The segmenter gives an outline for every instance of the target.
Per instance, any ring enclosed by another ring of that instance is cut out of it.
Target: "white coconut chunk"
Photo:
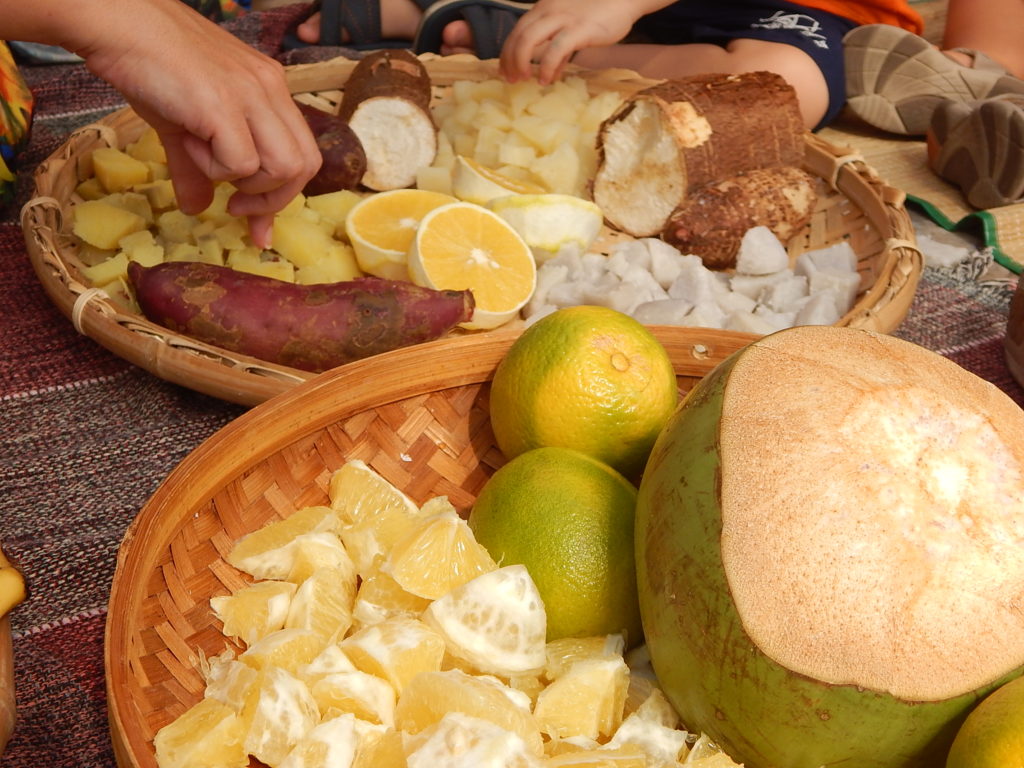
[[[537,307],[529,314],[525,316],[524,327],[529,327],[542,318],[558,310],[560,308],[553,305],[545,304]]]
[[[684,325],[691,326],[722,329],[727,321],[727,316],[714,301],[705,301],[705,302],[697,304],[688,312],[684,319]]]
[[[751,312],[734,312],[729,316],[725,325],[725,330],[762,335],[766,335],[772,333],[776,330],[767,320]]]
[[[523,312],[526,318],[536,313],[536,307],[548,304],[548,294],[553,287],[569,280],[569,267],[563,264],[553,264],[549,262],[538,268],[536,275],[536,288]]]
[[[845,240],[830,246],[805,252],[798,257],[795,267],[795,274],[809,276],[817,271],[850,272],[857,272],[857,256],[849,242]]]
[[[716,279],[713,272],[705,267],[702,262],[686,259],[681,264],[680,273],[670,286],[667,292],[670,298],[685,299],[695,305],[714,302],[716,295],[716,290],[713,284]]]
[[[685,325],[687,315],[694,306],[683,299],[664,299],[641,303],[631,313],[634,318],[641,323],[653,325]]]
[[[804,305],[798,312],[793,325],[832,325],[838,322],[841,316],[836,307],[837,301],[831,291],[821,291],[810,296]]]
[[[609,295],[621,285],[621,279],[610,273],[605,273],[596,279],[586,282],[583,288],[583,303],[591,305],[604,306],[610,306],[609,299]]]
[[[574,306],[585,303],[584,298],[585,284],[578,281],[570,281],[559,283],[552,286],[547,293],[547,302],[558,307],[563,307]]]
[[[783,244],[773,232],[766,226],[756,226],[747,230],[742,237],[736,259],[736,270],[737,274],[754,275],[763,275],[778,272],[789,267],[789,256]]]
[[[595,281],[599,279],[607,273],[607,263],[608,257],[599,253],[586,253],[579,259],[579,265],[583,278]]]
[[[734,274],[730,280],[730,286],[733,291],[746,295],[756,300],[763,290],[774,283],[786,280],[793,276],[793,270],[787,269],[765,275],[756,275]]]
[[[793,326],[797,315],[796,311],[788,312],[775,312],[763,305],[758,305],[754,311],[754,315],[764,320],[772,326],[774,330],[780,330]]]
[[[836,304],[836,309],[843,316],[855,303],[860,284],[860,277],[858,273],[854,272],[817,271],[809,276],[809,288],[811,293],[817,293],[823,291],[833,291]]]
[[[762,290],[757,299],[758,303],[775,312],[796,311],[802,306],[809,294],[808,279],[802,275],[794,275],[783,280],[771,283]]]
[[[646,291],[649,295],[649,300],[657,300],[669,298],[667,293],[648,270],[639,265],[632,265],[622,276],[622,281],[635,286]]]
[[[717,305],[728,315],[737,312],[752,312],[757,305],[755,299],[738,292],[729,290],[719,294],[716,298]]]
[[[607,294],[605,305],[625,314],[631,314],[639,304],[649,300],[649,295],[646,290],[629,283],[623,282]]]
[[[568,271],[568,279],[572,280],[582,278],[584,271],[583,258],[580,254],[572,252],[565,252],[554,257],[546,261],[540,268],[543,269],[555,267],[565,267]]]

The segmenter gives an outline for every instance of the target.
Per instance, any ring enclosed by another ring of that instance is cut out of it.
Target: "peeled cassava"
[[[960,722],[982,694],[1024,671],[1024,412],[1001,391],[935,353],[892,337],[847,328],[806,326],[759,339],[721,364],[691,391],[655,443],[639,492],[636,533],[638,584],[644,628],[655,671],[689,731],[705,731],[746,768],[897,768],[941,766]]]

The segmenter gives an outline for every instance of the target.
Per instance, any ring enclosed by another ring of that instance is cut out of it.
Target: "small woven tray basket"
[[[251,581],[223,559],[240,536],[306,506],[328,503],[329,476],[347,460],[361,459],[419,504],[442,494],[465,516],[484,483],[504,460],[495,444],[488,416],[488,381],[518,332],[504,330],[408,347],[337,368],[253,408],[203,442],[163,482],[132,523],[120,547],[109,605],[105,639],[105,668],[112,741],[120,768],[157,768],[151,741],[157,730],[203,697],[204,683],[197,668],[201,657],[211,658],[229,646],[209,605],[210,597],[236,591]],[[722,360],[757,337],[702,329],[658,327],[653,331],[668,351],[683,393]],[[445,365],[436,364],[443,351]]]
[[[259,403],[310,378],[312,374],[237,354],[178,335],[121,308],[102,293],[89,286],[80,269],[69,209],[78,201],[74,188],[88,175],[90,151],[101,146],[124,146],[138,137],[145,126],[134,113],[125,108],[75,132],[63,146],[39,166],[35,175],[36,194],[23,208],[21,219],[28,251],[35,271],[52,301],[72,321],[76,329],[123,358],[164,379],[244,406]],[[807,134],[805,168],[819,179],[819,206],[808,226],[789,244],[792,255],[848,239],[857,256],[862,286],[855,306],[838,324],[890,333],[907,315],[922,269],[922,259],[904,203],[904,194],[885,184],[854,150],[829,144],[813,134]],[[345,59],[288,68],[289,85],[299,100],[330,110],[336,109],[345,82],[356,62]],[[447,98],[454,81],[479,80],[497,77],[496,63],[465,55],[447,57],[423,56],[434,85],[435,101]],[[586,80],[592,92],[612,90],[627,94],[654,83],[625,70],[594,71],[575,69],[570,71]],[[611,242],[623,236],[605,229],[605,240]]]

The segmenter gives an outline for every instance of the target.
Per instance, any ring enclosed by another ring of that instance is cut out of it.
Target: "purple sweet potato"
[[[346,121],[338,116],[299,102],[299,108],[315,138],[322,157],[322,165],[317,173],[306,185],[303,191],[307,195],[314,195],[358,187],[367,169],[367,158],[360,139]]]
[[[169,262],[146,268],[132,261],[128,271],[140,308],[148,319],[171,330],[215,346],[270,362],[315,372],[408,345],[436,339],[473,316],[474,301],[469,291],[436,291],[404,282],[367,278],[332,284],[298,285],[223,267],[193,262]]]

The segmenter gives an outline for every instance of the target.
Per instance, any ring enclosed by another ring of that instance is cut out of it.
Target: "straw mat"
[[[921,139],[888,135],[845,115],[835,123],[819,132],[821,137],[832,144],[849,147],[873,167],[883,181],[907,194],[908,201],[940,226],[951,231],[964,231],[978,236],[986,247],[991,247],[996,261],[1019,275],[1024,265],[1024,203],[979,211],[969,206],[958,188],[935,174],[927,165],[925,142]]]

